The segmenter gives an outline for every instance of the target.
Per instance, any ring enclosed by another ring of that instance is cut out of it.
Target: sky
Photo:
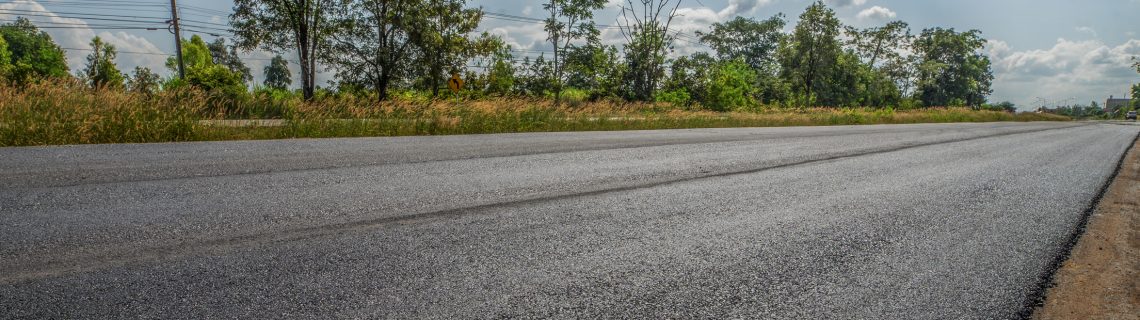
[[[1131,56],[1140,56],[1140,29],[1135,21],[1140,8],[1140,0],[825,0],[844,24],[863,28],[884,25],[887,21],[900,20],[909,23],[914,33],[933,27],[953,28],[960,31],[978,28],[989,42],[983,53],[991,57],[995,78],[990,102],[1012,101],[1025,111],[1042,105],[1103,103],[1106,98],[1127,96],[1130,84],[1140,82],[1140,76],[1130,66]],[[24,16],[41,26],[66,50],[69,64],[73,71],[83,69],[91,38],[97,35],[118,48],[120,69],[126,71],[142,65],[164,75],[172,74],[164,62],[174,50],[173,35],[166,30],[170,1],[164,0],[1,0],[0,5],[0,24],[14,21],[17,16]],[[674,26],[685,33],[674,45],[674,55],[688,54],[708,49],[694,41],[693,32],[707,29],[709,25],[739,16],[763,19],[782,13],[788,21],[789,32],[811,0],[682,0]],[[469,0],[469,6],[481,6],[488,14],[478,29],[502,36],[515,50],[515,55],[536,57],[551,49],[541,25],[505,15],[542,20],[546,15],[539,0],[509,1]],[[226,25],[233,0],[179,0],[180,12],[185,25],[184,38],[197,33],[208,41],[218,37],[229,37]],[[259,82],[273,52],[255,51],[241,54]],[[615,25],[623,0],[611,0],[605,9],[595,11],[595,20],[602,25]],[[603,29],[603,42],[620,45],[624,41],[616,29]],[[331,71],[318,74],[319,85],[331,81]],[[284,52],[286,58],[296,61],[294,52]],[[294,62],[290,67],[296,72],[299,68]]]

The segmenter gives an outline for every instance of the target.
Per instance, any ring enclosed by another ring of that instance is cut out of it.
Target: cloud
[[[1140,55],[1140,40],[1133,39],[1119,45],[1112,46],[1096,40],[1073,41],[1059,38],[1051,49],[1016,51],[1004,41],[991,40],[986,50],[993,63],[995,98],[990,100],[1009,100],[1028,104],[1036,97],[1055,99],[1075,98],[1082,103],[1093,100],[1101,101],[1111,95],[1121,96],[1125,94],[1130,83],[1137,81],[1137,75],[1130,65],[1131,56]]]
[[[1087,26],[1079,26],[1075,28],[1075,30],[1082,33],[1086,33],[1091,35],[1095,38],[1099,36],[1098,35],[1095,29],[1091,27]]]
[[[873,7],[863,10],[856,15],[857,19],[864,20],[886,20],[895,18],[897,15],[895,12],[887,8],[882,7],[878,6],[873,6]]]
[[[826,3],[832,6],[837,7],[860,6],[864,5],[868,0],[827,0]]]
[[[729,5],[717,13],[722,18],[728,18],[743,14],[751,14],[758,8],[770,4],[773,0],[729,0]],[[857,0],[861,2],[866,0]]]

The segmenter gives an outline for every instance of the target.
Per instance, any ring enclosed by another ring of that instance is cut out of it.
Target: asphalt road
[[[991,123],[872,126],[648,131],[44,147],[0,149],[0,318],[611,318],[1011,318],[1023,311],[1123,154],[1140,131],[1140,126],[1086,123]]]

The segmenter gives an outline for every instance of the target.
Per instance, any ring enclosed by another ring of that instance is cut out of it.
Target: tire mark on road
[[[929,133],[928,128],[917,127],[902,131],[894,131],[886,129],[861,131],[853,133],[841,132],[816,132],[787,136],[758,133],[729,138],[699,137],[672,139],[643,144],[622,141],[610,142],[606,145],[575,148],[556,149],[533,152],[513,152],[483,156],[462,156],[453,158],[397,160],[350,164],[293,168],[257,168],[220,173],[186,174],[174,166],[158,168],[157,172],[177,172],[184,174],[165,177],[154,177],[132,178],[131,172],[110,175],[102,180],[89,181],[85,178],[75,179],[82,172],[89,169],[68,169],[52,168],[46,171],[36,171],[0,174],[0,189],[25,189],[29,190],[143,182],[187,180],[206,178],[255,175],[275,173],[302,172],[371,167],[399,164],[412,164],[479,159],[490,159],[579,152],[676,146],[799,138],[816,138],[838,136],[870,135],[888,133],[898,134],[919,133]],[[234,161],[239,166],[266,161],[263,159],[252,159],[243,161]],[[131,165],[122,167],[103,168],[99,170],[139,170]],[[297,159],[317,159],[327,157],[324,155],[299,156]],[[1079,127],[1082,124],[1051,128],[1045,130]],[[1027,131],[1014,131],[1010,133],[1036,132],[1043,129],[1032,129]],[[995,128],[1003,129],[1015,126],[1010,125]],[[943,129],[936,132],[956,131]],[[551,141],[556,144],[561,141]],[[153,168],[147,166],[144,170]]]
[[[388,225],[409,224],[427,220],[443,219],[487,212],[494,209],[516,207],[561,200],[652,188],[693,181],[741,175],[894,152],[931,146],[1056,130],[1079,128],[1089,125],[1080,125],[1011,132],[933,142],[905,144],[894,147],[854,151],[798,161],[755,168],[702,174],[686,175],[664,180],[637,183],[575,193],[529,198],[458,208],[325,225],[298,228],[274,232],[244,235],[158,247],[141,248],[129,252],[83,255],[54,260],[30,266],[20,266],[0,271],[0,284],[12,284],[139,263],[175,260],[180,258],[209,253],[224,253],[235,249],[334,236],[338,234],[371,229]]]

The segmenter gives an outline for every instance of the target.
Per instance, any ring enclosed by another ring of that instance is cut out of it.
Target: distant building
[[[1131,99],[1117,99],[1112,96],[1110,96],[1107,100],[1104,106],[1106,112],[1112,112],[1121,108],[1129,107],[1131,104]]]

